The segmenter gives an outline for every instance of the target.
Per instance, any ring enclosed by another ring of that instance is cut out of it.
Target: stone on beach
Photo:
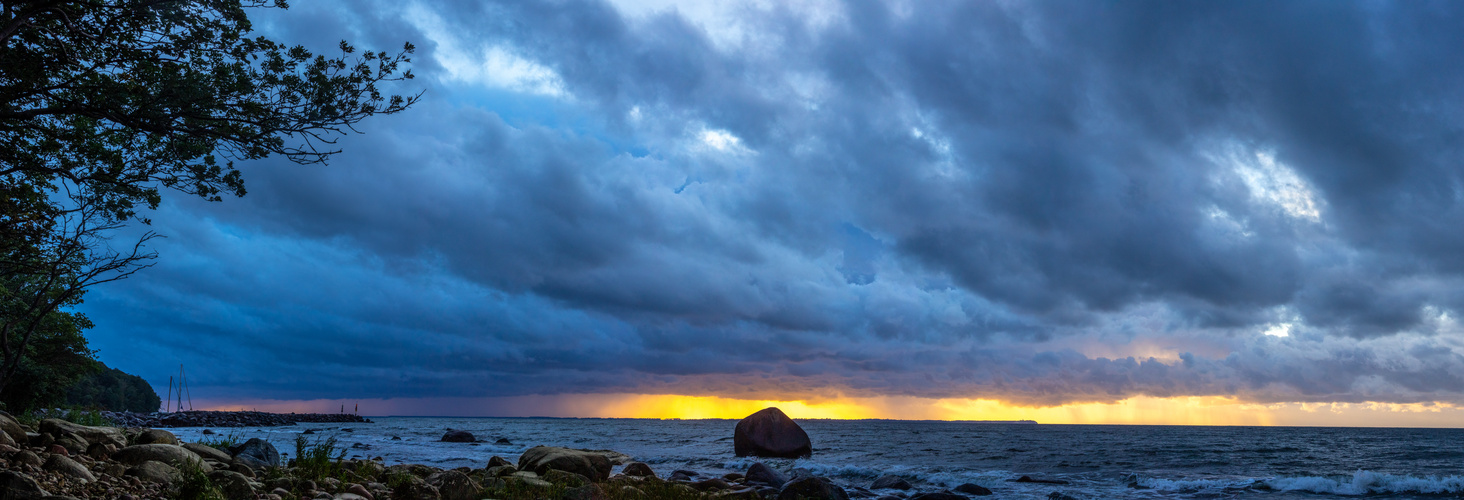
[[[739,421],[734,430],[734,451],[737,456],[750,456],[788,458],[810,457],[812,448],[808,435],[800,426],[776,407],[770,407],[755,413]]]
[[[172,483],[181,477],[180,472],[175,468],[165,463],[153,460],[147,460],[125,470],[125,475],[139,478],[143,481],[167,485]]]
[[[208,475],[209,479],[224,495],[224,497],[230,500],[243,500],[252,499],[256,497],[255,491],[245,476],[236,472],[220,470],[212,473]]]
[[[642,462],[633,462],[626,465],[622,472],[624,474],[628,476],[643,477],[656,477],[656,475],[649,465]]]
[[[758,462],[749,467],[746,473],[745,481],[766,484],[773,487],[780,488],[788,482],[788,477],[782,473],[760,462]]]
[[[205,445],[197,443],[186,443],[182,445],[186,449],[198,455],[205,460],[212,460],[227,464],[235,461],[229,454],[221,450]]]
[[[519,459],[518,468],[524,471],[532,471],[541,476],[549,470],[560,470],[579,474],[597,482],[607,479],[611,470],[611,462],[605,455],[596,452],[558,447],[538,446],[525,451]]]
[[[776,500],[848,500],[849,496],[844,489],[823,478],[817,477],[803,477],[792,481],[782,487]]]
[[[259,438],[251,438],[243,444],[229,448],[235,462],[241,463],[255,469],[263,469],[271,467],[277,467],[281,465],[280,457],[276,448],[267,441]]]
[[[163,444],[144,444],[129,446],[121,449],[111,457],[116,461],[129,465],[140,465],[148,461],[156,461],[177,467],[186,462],[196,463],[207,472],[211,472],[212,468],[205,463],[200,456],[180,446]]]
[[[428,478],[427,483],[437,488],[442,500],[478,500],[482,487],[465,474],[454,470],[449,470],[434,475]]]
[[[39,499],[50,495],[34,479],[12,471],[0,471],[0,492],[4,492],[4,498],[20,500]]]
[[[176,436],[170,432],[160,429],[146,429],[137,436],[135,440],[136,444],[171,444],[176,445],[180,443]]]
[[[885,475],[875,480],[870,487],[872,489],[889,489],[908,490],[913,487],[908,481],[901,477],[892,475]]]
[[[75,461],[65,456],[57,454],[53,454],[44,462],[43,469],[83,482],[91,482],[97,479],[86,467]]]
[[[53,418],[41,420],[38,430],[43,434],[49,434],[58,438],[67,435],[75,435],[86,441],[86,445],[97,443],[112,444],[120,448],[127,446],[127,438],[121,430],[113,427],[89,427]],[[81,449],[85,450],[86,446]]]
[[[0,410],[0,431],[2,431],[11,438],[11,440],[22,445],[27,444],[29,439],[24,428],[13,416]]]

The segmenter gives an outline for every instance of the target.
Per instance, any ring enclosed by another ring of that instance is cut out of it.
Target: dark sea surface
[[[1464,429],[1142,426],[1062,425],[940,422],[799,420],[813,442],[814,455],[805,460],[735,458],[731,440],[736,420],[685,420],[373,417],[373,424],[303,424],[293,427],[214,429],[217,434],[266,438],[291,456],[296,434],[316,428],[313,438],[335,436],[351,457],[383,457],[387,463],[417,463],[443,467],[483,467],[493,454],[516,461],[522,451],[537,444],[618,451],[648,463],[662,477],[679,468],[715,475],[744,471],[756,460],[786,471],[798,466],[834,480],[856,495],[879,475],[894,474],[907,478],[920,490],[940,490],[970,482],[992,489],[997,498],[1046,498],[1055,492],[1077,498],[1323,498],[1349,496],[1392,498],[1464,497]],[[482,443],[445,443],[437,441],[448,428],[471,431]],[[1061,485],[1012,482],[1023,475],[1069,482]],[[204,438],[201,428],[172,429],[188,442]],[[513,444],[493,444],[502,437]]]

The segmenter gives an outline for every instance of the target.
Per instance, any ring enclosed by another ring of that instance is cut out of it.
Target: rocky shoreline
[[[161,412],[143,413],[102,411],[99,415],[121,427],[156,428],[199,427],[266,427],[294,425],[300,423],[371,423],[370,420],[354,414],[288,413],[283,414],[252,411],[188,411],[165,413]]]
[[[255,438],[242,443],[184,443],[167,430],[138,427],[89,427],[57,419],[43,419],[32,429],[0,411],[0,500],[166,499],[203,500],[481,500],[647,500],[670,499],[727,500],[846,500],[853,498],[884,500],[961,500],[993,493],[980,485],[964,484],[948,490],[921,491],[896,474],[880,477],[867,486],[841,485],[800,468],[783,470],[755,461],[745,472],[716,475],[687,470],[655,471],[652,466],[615,451],[539,446],[525,450],[516,462],[493,455],[477,466],[448,469],[412,464],[385,465],[381,456],[367,460],[347,460],[332,440],[313,441],[302,432],[290,450],[295,456],[279,452],[271,442]],[[734,436],[744,452],[756,456],[775,451],[782,456],[806,456],[806,434],[776,409],[751,415]]]

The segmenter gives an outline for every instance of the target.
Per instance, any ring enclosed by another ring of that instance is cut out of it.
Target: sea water
[[[185,441],[222,437],[267,439],[288,456],[293,455],[296,436],[313,429],[310,440],[334,437],[350,458],[383,458],[388,464],[416,463],[445,468],[483,467],[494,454],[515,461],[521,452],[536,445],[615,450],[647,463],[662,477],[679,468],[714,475],[744,471],[757,460],[786,472],[798,466],[848,487],[868,487],[876,477],[887,474],[903,476],[921,490],[940,490],[971,482],[989,488],[1000,498],[1046,498],[1055,492],[1077,498],[1324,498],[1346,496],[1397,498],[1464,496],[1464,429],[1126,426],[888,421],[798,420],[813,441],[813,456],[805,459],[754,459],[734,456],[732,438],[736,420],[697,420],[371,417],[374,423],[312,424],[270,428],[212,429],[214,436],[203,436],[203,428],[171,429]],[[477,436],[478,443],[446,443],[439,440],[448,429],[466,430]],[[1068,484],[1021,483],[1013,481],[1024,475]]]

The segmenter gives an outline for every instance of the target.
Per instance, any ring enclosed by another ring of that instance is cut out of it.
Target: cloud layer
[[[175,195],[157,215],[162,264],[138,277],[94,291],[86,306],[103,359],[159,382],[175,361],[190,365],[195,389],[220,397],[284,399],[507,396],[612,392],[796,398],[838,395],[993,398],[1034,405],[1117,400],[1132,396],[1234,395],[1249,401],[1464,402],[1464,336],[1455,321],[1464,299],[1464,170],[1460,170],[1464,63],[1457,5],[1435,4],[1133,2],[1124,4],[916,2],[743,3],[686,12],[660,6],[579,1],[528,4],[465,1],[404,4],[325,2],[262,14],[259,26],[273,36],[322,48],[344,37],[363,47],[391,47],[410,39],[421,47],[414,70],[427,98],[410,112],[370,122],[331,165],[306,167],[268,161],[246,166],[249,196],[212,205]]]

